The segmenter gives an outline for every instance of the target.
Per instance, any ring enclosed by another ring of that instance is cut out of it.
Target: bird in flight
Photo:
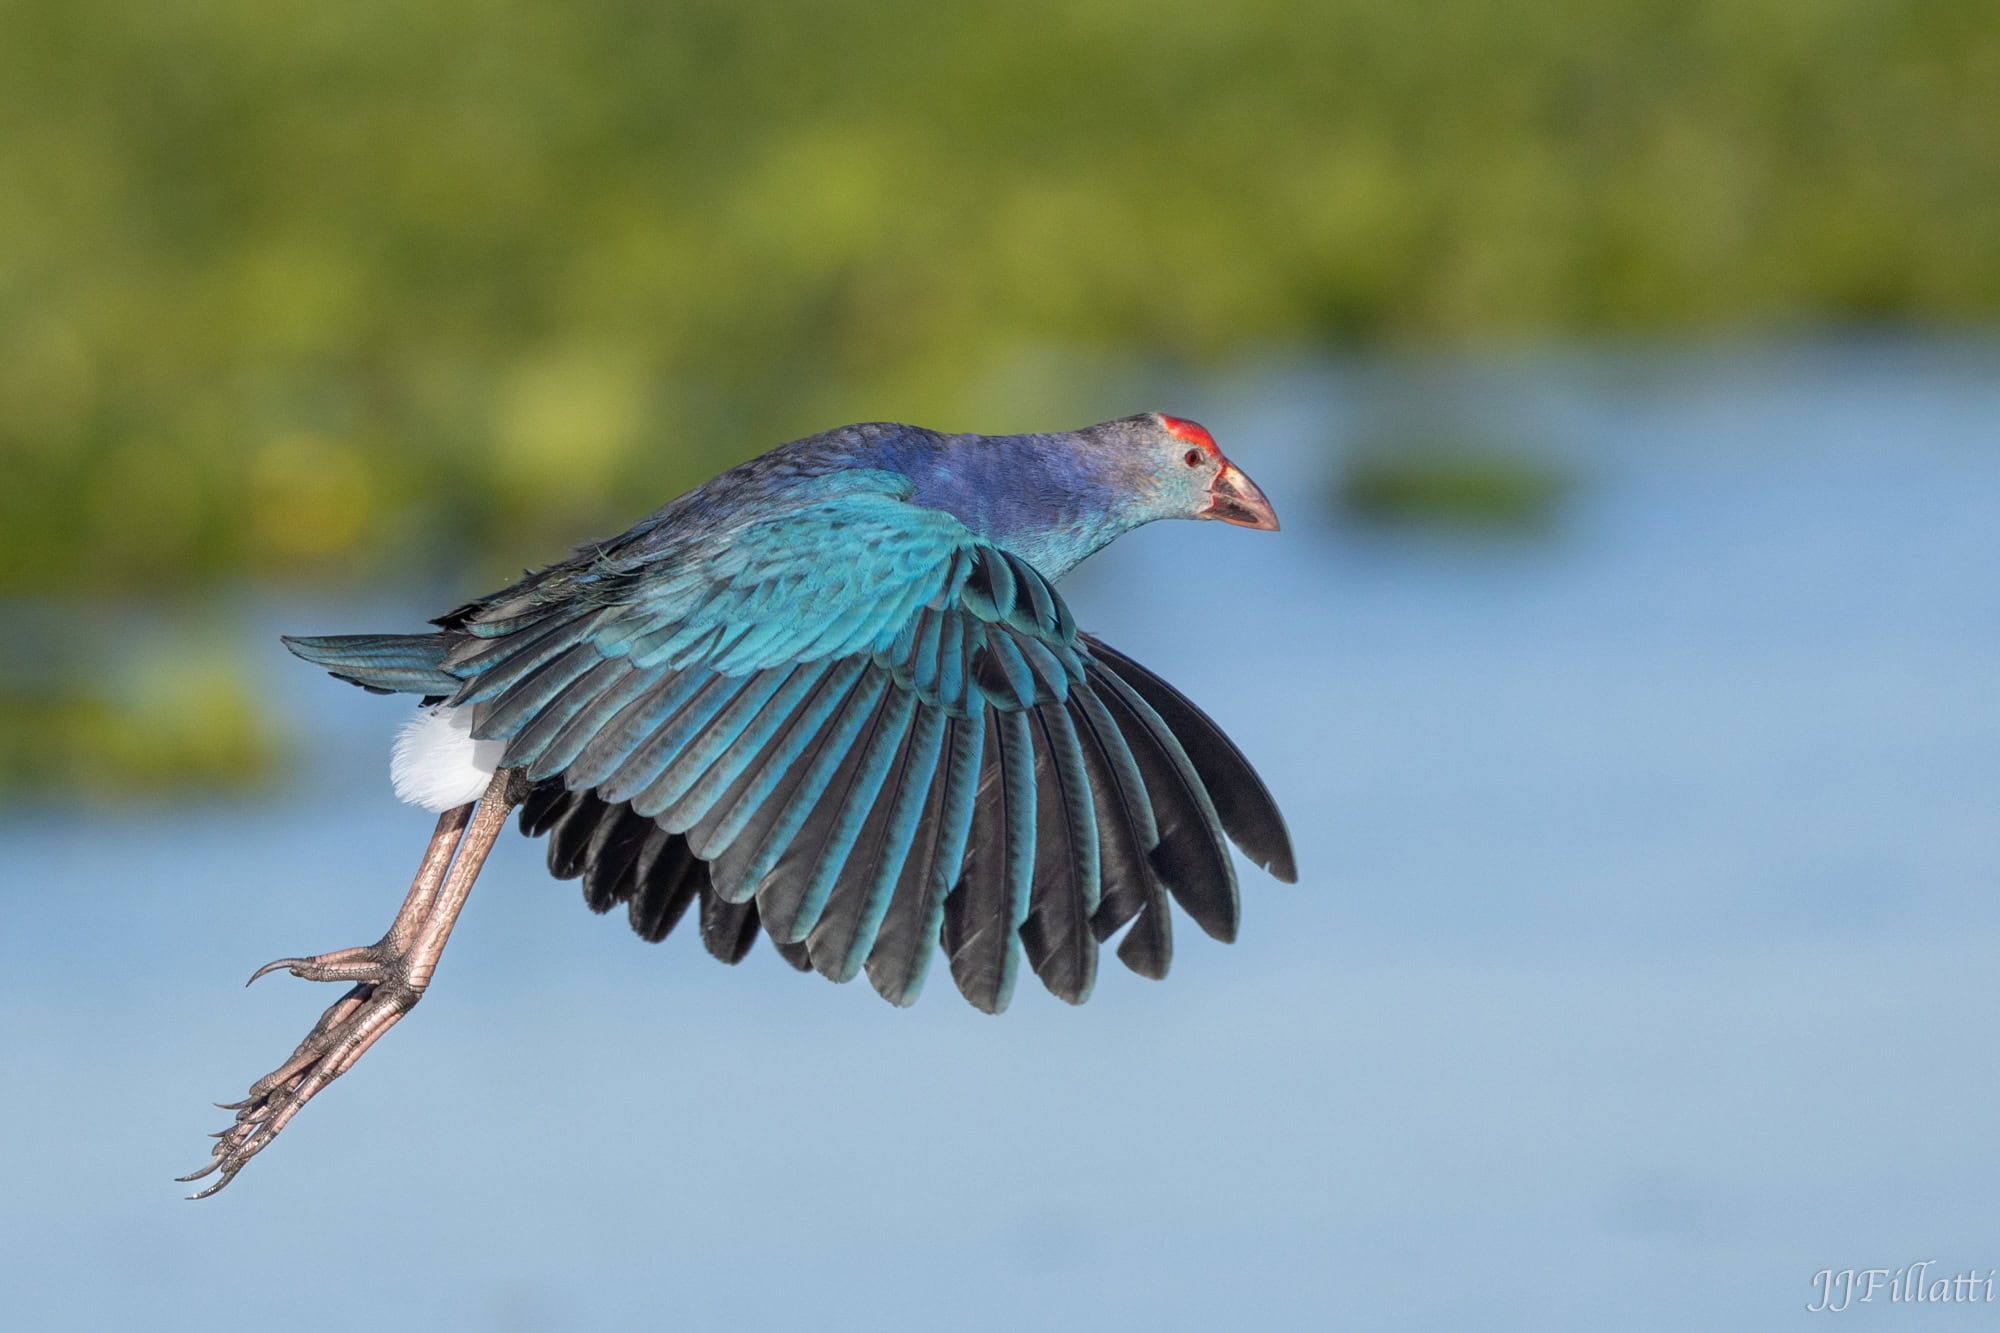
[[[259,968],[348,986],[284,1063],[252,1085],[194,1180],[220,1173],[196,1198],[220,1191],[317,1094],[356,1063],[423,995],[483,861],[515,808],[524,833],[548,835],[551,872],[581,880],[586,903],[599,913],[624,902],[635,932],[657,942],[692,910],[706,949],[733,964],[765,933],[792,966],[846,982],[861,973],[892,1004],[913,1003],[940,945],[959,992],[987,1013],[1007,1007],[1023,956],[1048,991],[1073,1004],[1088,998],[1101,942],[1123,929],[1116,955],[1142,976],[1164,977],[1171,957],[1169,896],[1211,937],[1234,938],[1239,897],[1225,836],[1279,880],[1296,879],[1288,831],[1264,784],[1226,734],[1172,685],[1079,628],[1053,583],[1119,535],[1159,518],[1208,519],[1276,531],[1271,504],[1198,423],[1151,412],[1070,432],[980,437],[884,423],[847,426],[780,446],[671,501],[628,530],[436,619],[430,633],[286,638],[290,651],[367,690],[421,696],[391,762],[398,795],[440,815],[403,906],[380,941]]]

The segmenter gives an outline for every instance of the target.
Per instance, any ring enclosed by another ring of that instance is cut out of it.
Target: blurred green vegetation
[[[1069,425],[1071,354],[1182,368],[1325,340],[1427,344],[1572,331],[1709,329],[1880,320],[1987,321],[2000,303],[2000,14],[1990,0],[1435,0],[1246,0],[1241,4],[821,2],[440,0],[303,5],[282,0],[0,0],[0,595],[140,591],[238,578],[353,581],[452,558],[493,579],[627,520],[738,457],[836,421],[885,416],[991,430]]]
[[[1448,442],[1409,440],[1392,447],[1365,448],[1347,457],[1336,481],[1335,500],[1343,513],[1366,522],[1399,523],[1418,522],[1453,528],[1517,534],[1537,533],[1550,527],[1569,488],[1569,479],[1552,463],[1528,453]]]
[[[15,626],[0,650],[0,791],[103,801],[164,794],[182,796],[253,789],[271,776],[284,753],[283,738],[273,730],[242,667],[208,634],[100,633],[37,616]]]
[[[1433,0],[1242,0],[1237,4],[621,1],[0,0],[0,607],[92,605],[242,584],[382,584],[447,573],[467,593],[623,524],[692,483],[779,440],[844,421],[885,417],[992,431],[1055,427],[1145,406],[1103,387],[1320,343],[1419,346],[1594,332],[1732,330],[1880,321],[1991,321],[2000,302],[2000,14],[1991,0]],[[0,784],[99,793],[253,781],[277,752],[237,667],[165,653],[117,665],[73,651],[63,672],[0,670]],[[1416,456],[1360,458],[1346,502],[1367,511],[1527,512],[1553,500],[1533,483]]]

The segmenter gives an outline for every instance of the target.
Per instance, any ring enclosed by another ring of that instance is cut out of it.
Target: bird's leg
[[[224,1188],[248,1160],[268,1145],[311,1098],[350,1067],[419,1000],[427,987],[459,913],[513,806],[525,796],[525,776],[517,769],[499,769],[478,803],[453,809],[442,815],[408,894],[388,932],[378,943],[311,957],[277,960],[252,976],[282,968],[307,979],[356,983],[324,1013],[287,1061],[252,1085],[246,1099],[222,1107],[235,1112],[235,1124],[218,1134],[208,1164],[181,1180],[193,1181],[220,1170],[220,1179],[191,1197],[205,1198]]]

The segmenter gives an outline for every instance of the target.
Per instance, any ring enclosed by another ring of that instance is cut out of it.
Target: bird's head
[[[1161,518],[1213,519],[1272,532],[1280,526],[1269,502],[1256,485],[1221,453],[1209,431],[1190,420],[1147,412],[1074,431],[1004,436],[943,435],[894,426],[871,427],[867,443],[873,453],[849,459],[903,474],[912,484],[912,501],[956,515],[974,532],[1029,560],[1045,577],[1056,578],[1119,536]]]
[[[1110,453],[1134,496],[1149,509],[1148,518],[1212,519],[1264,531],[1278,531],[1279,523],[1272,506],[1256,484],[1222,454],[1209,430],[1190,420],[1155,412],[1109,422],[1084,432],[1096,446]]]

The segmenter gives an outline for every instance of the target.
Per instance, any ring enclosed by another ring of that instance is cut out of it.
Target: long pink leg
[[[346,1071],[421,999],[477,876],[526,785],[517,769],[498,771],[479,802],[446,812],[440,819],[411,888],[390,929],[379,943],[312,957],[277,960],[251,977],[282,968],[307,979],[357,983],[327,1010],[285,1063],[252,1085],[245,1100],[223,1106],[236,1112],[234,1125],[219,1134],[208,1164],[180,1180],[193,1181],[220,1170],[220,1179],[191,1198],[206,1198],[226,1186],[247,1161],[268,1146],[311,1098]]]

